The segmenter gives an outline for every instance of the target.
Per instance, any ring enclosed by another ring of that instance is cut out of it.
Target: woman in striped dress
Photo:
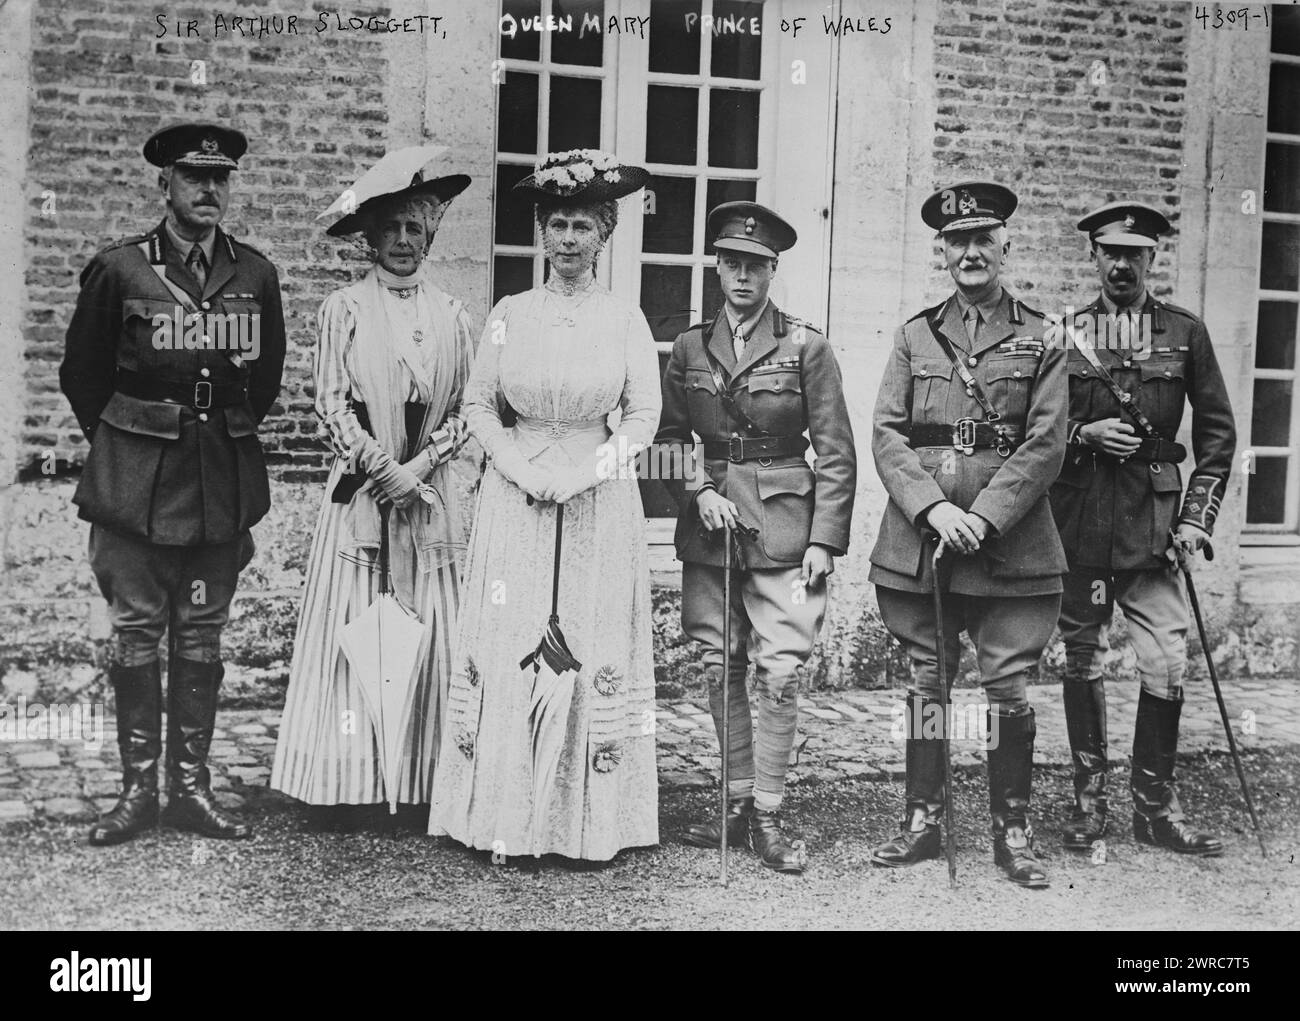
[[[362,232],[376,263],[361,281],[331,293],[321,306],[314,373],[316,411],[334,454],[313,542],[270,787],[315,806],[371,805],[394,799],[386,787],[380,746],[360,678],[340,647],[340,632],[376,600],[380,590],[378,547],[386,509],[392,591],[423,623],[409,724],[405,732],[395,801],[413,806],[429,804],[450,668],[450,636],[458,605],[457,574],[464,547],[462,524],[448,465],[467,435],[458,413],[473,354],[473,329],[463,306],[436,286],[424,261],[447,203],[470,183],[464,175],[428,178],[420,170],[439,149],[415,147],[387,155],[334,205],[349,212],[328,231],[337,237]],[[326,825],[348,822],[341,808],[318,820]]]

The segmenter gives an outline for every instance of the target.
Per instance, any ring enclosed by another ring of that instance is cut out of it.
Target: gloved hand
[[[418,490],[422,480],[409,468],[388,456],[386,463],[379,463],[371,472],[371,477],[396,508],[403,509],[413,504],[418,497]]]

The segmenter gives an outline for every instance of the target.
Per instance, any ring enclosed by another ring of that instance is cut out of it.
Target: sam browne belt
[[[794,436],[734,437],[724,441],[703,441],[704,458],[711,459],[725,459],[733,463],[789,456],[800,456],[807,450],[809,443],[803,435]]]
[[[218,409],[241,404],[247,400],[247,386],[242,382],[213,383],[207,380],[187,381],[165,380],[118,368],[115,383],[116,390],[124,395],[147,401],[158,401],[186,406],[199,410]]]
[[[1024,437],[1019,426],[992,423],[965,418],[949,425],[939,424],[927,424],[913,425],[909,433],[909,446],[913,448],[924,447],[951,447],[969,455],[977,448],[994,448],[1005,457],[1017,447]]]

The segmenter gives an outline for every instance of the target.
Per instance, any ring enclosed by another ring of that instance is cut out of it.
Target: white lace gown
[[[561,629],[575,658],[580,661],[553,793],[540,810],[541,824],[535,827],[529,701],[535,673],[519,661],[537,647],[550,615],[556,515],[554,503],[529,505],[525,493],[490,464],[484,477],[463,580],[445,732],[436,773],[429,833],[508,855],[558,854],[576,859],[609,860],[621,849],[658,843],[650,586],[642,506],[636,480],[628,472],[601,482],[565,503],[558,609]],[[569,300],[539,288],[501,300],[489,316],[464,401],[464,416],[491,458],[506,457],[511,447],[542,469],[591,468],[603,457],[654,438],[661,406],[658,364],[652,337],[640,310],[597,287]],[[518,425],[504,429],[500,414],[507,403],[518,415]]]

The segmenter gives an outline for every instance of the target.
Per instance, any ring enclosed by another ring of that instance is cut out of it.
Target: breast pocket
[[[913,358],[911,364],[913,398],[912,409],[912,423],[917,424],[948,423],[947,405],[953,368],[947,361]]]
[[[190,324],[184,308],[174,301],[147,297],[128,297],[122,301],[122,332],[128,343],[119,352],[119,364],[130,370],[143,371],[155,368],[174,371],[185,358],[184,336]]]
[[[1185,365],[1182,358],[1163,358],[1154,356],[1141,363],[1140,371],[1142,385],[1139,401],[1143,411],[1157,427],[1174,432],[1182,415],[1185,397]]]
[[[692,427],[702,438],[711,438],[717,434],[718,395],[714,378],[709,370],[687,367],[685,375],[686,398]]]
[[[776,435],[801,434],[804,428],[802,408],[802,385],[799,371],[795,369],[758,369],[750,373],[746,381],[747,405],[746,411],[753,420],[769,432]]]
[[[990,358],[987,363],[986,375],[990,399],[1006,421],[1023,422],[1026,417],[1033,386],[1038,373],[1039,363],[1036,355],[1015,355]]]

